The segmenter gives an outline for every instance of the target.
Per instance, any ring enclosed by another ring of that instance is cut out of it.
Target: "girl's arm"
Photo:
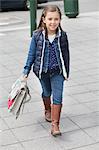
[[[30,71],[35,59],[36,51],[36,43],[34,35],[33,34],[32,39],[30,45],[30,46],[27,59],[26,64],[24,68],[24,69],[23,73],[26,78],[29,74],[30,72]]]

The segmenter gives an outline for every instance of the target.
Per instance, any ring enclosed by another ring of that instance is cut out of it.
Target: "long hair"
[[[41,30],[45,29],[45,31],[47,31],[46,26],[47,25],[43,22],[43,18],[45,18],[47,13],[48,12],[53,12],[57,11],[59,14],[60,18],[60,20],[62,15],[60,10],[58,6],[54,5],[47,5],[46,7],[45,5],[44,11],[43,9],[42,13],[39,24],[37,28],[38,29],[43,29]],[[59,24],[60,29],[61,29],[61,25]]]

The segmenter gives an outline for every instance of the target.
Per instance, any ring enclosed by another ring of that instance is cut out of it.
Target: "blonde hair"
[[[42,13],[39,24],[37,28],[40,29],[45,29],[46,31],[46,26],[44,22],[43,23],[43,18],[45,18],[48,11],[49,12],[53,12],[57,11],[59,14],[61,20],[61,15],[62,17],[61,12],[58,6],[54,5],[47,5],[42,12]],[[61,29],[61,25],[59,24],[60,29]]]

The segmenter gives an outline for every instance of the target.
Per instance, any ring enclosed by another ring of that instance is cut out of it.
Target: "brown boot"
[[[50,97],[43,97],[43,101],[45,108],[45,120],[49,122],[51,122],[51,101]]]
[[[62,104],[58,105],[52,104],[51,111],[51,112],[52,126],[51,133],[53,136],[61,135],[61,133],[59,127],[60,116],[61,112]]]

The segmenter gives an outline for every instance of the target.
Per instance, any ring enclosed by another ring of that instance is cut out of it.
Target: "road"
[[[11,11],[7,12],[1,12],[0,15],[0,36],[5,35],[6,32],[11,31],[21,30],[28,29],[30,26],[30,12],[28,11]],[[79,0],[79,12],[82,13],[89,12],[98,11],[99,1],[97,0]],[[40,18],[41,12],[43,7],[48,4],[57,4],[60,8],[62,12],[63,15],[64,13],[63,1],[59,0],[61,1],[56,1],[58,2],[54,1],[48,2],[49,3],[39,5],[40,7],[41,8],[37,9],[37,24]]]

